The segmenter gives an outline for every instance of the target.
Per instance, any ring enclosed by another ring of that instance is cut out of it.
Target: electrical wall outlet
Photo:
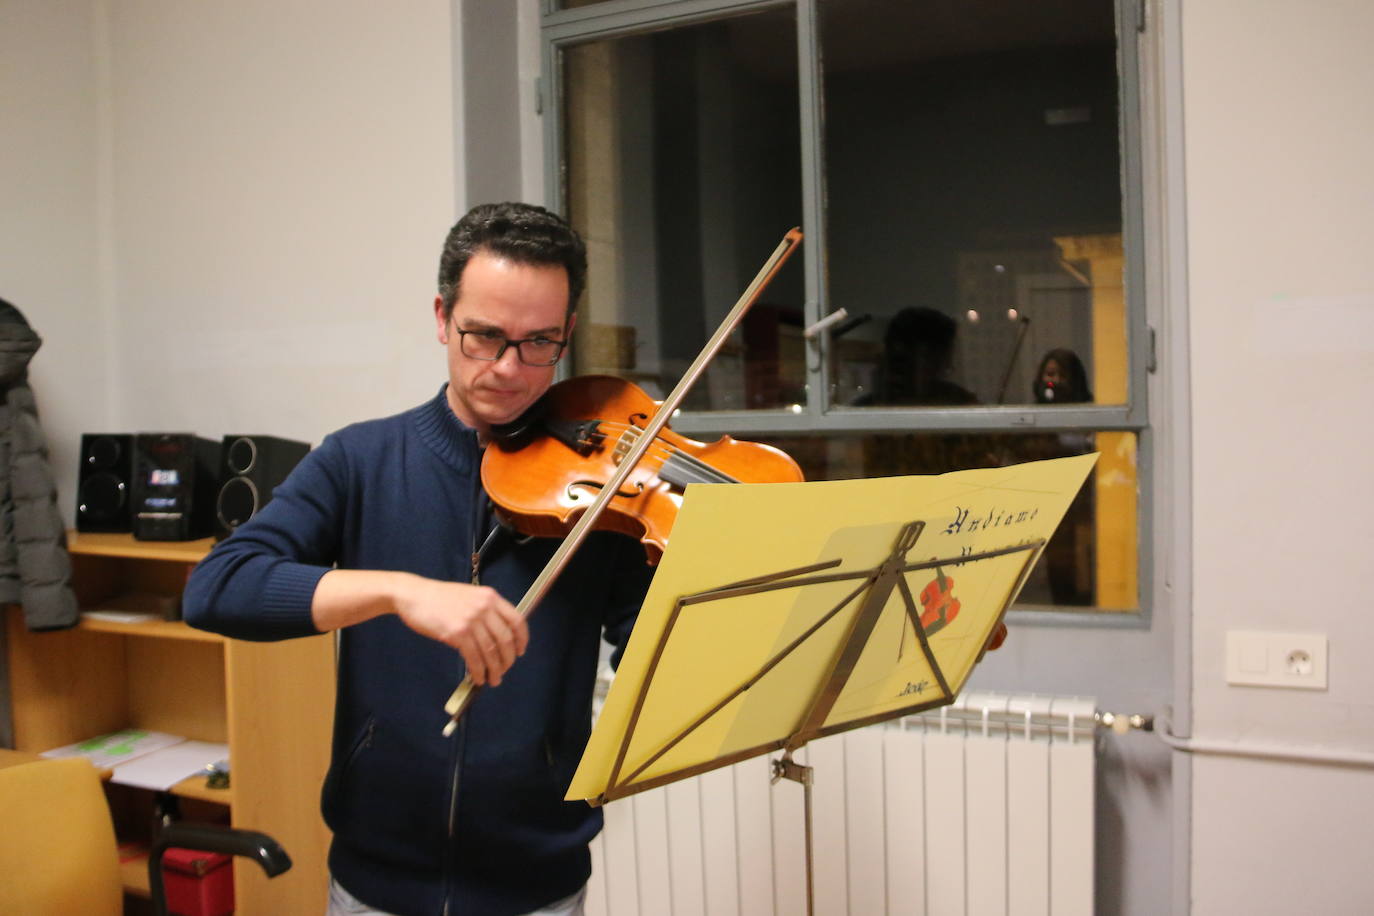
[[[1226,676],[1228,684],[1327,690],[1327,640],[1325,634],[1255,631],[1228,631],[1227,636]]]

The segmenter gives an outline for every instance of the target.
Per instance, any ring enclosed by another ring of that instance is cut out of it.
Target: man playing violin
[[[590,871],[588,843],[602,825],[599,810],[561,800],[590,732],[590,711],[602,637],[622,652],[651,573],[634,539],[598,531],[583,544],[527,624],[514,607],[558,546],[548,539],[518,539],[495,522],[478,473],[491,427],[517,418],[549,388],[573,327],[587,266],[584,243],[562,218],[534,205],[498,204],[475,207],[452,228],[444,246],[433,310],[437,338],[447,351],[448,381],[428,403],[389,418],[354,424],[328,436],[274,492],[273,499],[197,565],[185,591],[184,616],[194,626],[243,639],[276,640],[338,630],[339,670],[332,760],[321,803],[332,832],[330,913],[459,914],[577,913]],[[446,738],[444,702],[465,673],[485,689]]]

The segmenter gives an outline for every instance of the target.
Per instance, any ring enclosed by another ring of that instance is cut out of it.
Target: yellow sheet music
[[[943,475],[782,484],[691,485],[614,683],[567,797],[592,800],[606,795],[615,772],[615,794],[774,749],[798,730],[859,615],[873,572],[891,558],[900,532],[917,521],[925,524],[903,561],[905,586],[920,619],[914,621],[901,588],[893,588],[822,726],[839,731],[849,723],[880,720],[916,706],[949,702],[966,681],[1001,613],[1093,466],[1096,454]],[[796,586],[722,598],[721,588],[740,582],[838,559],[838,566],[795,577]],[[644,700],[617,771],[623,739],[641,692]],[[939,671],[932,668],[915,631],[921,623]],[[680,605],[678,599],[696,595],[704,599]]]

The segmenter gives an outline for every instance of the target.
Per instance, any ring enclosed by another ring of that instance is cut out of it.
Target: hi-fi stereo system
[[[98,532],[127,532],[131,530],[131,493],[133,436],[126,434],[87,434],[82,436],[77,497],[77,527],[79,531]]]
[[[256,513],[270,500],[275,489],[311,448],[307,443],[261,435],[230,435],[223,439],[221,451],[221,483],[215,505],[215,534],[218,540],[226,537]]]
[[[86,434],[82,436],[78,485],[76,529],[81,532],[130,532],[137,540],[176,541],[227,536],[261,509],[271,498],[274,490],[311,448],[308,443],[264,435],[231,435],[218,442],[188,433],[142,433],[134,434]]]

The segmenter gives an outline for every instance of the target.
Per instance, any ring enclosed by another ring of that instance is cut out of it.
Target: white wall
[[[1200,738],[1374,751],[1374,666],[1366,661],[1374,639],[1374,513],[1369,396],[1374,389],[1374,284],[1369,267],[1374,246],[1374,101],[1374,62],[1366,40],[1374,31],[1374,6],[1363,0],[1215,0],[1182,5],[1194,474],[1194,734]],[[1197,913],[1370,912],[1374,907],[1374,872],[1367,863],[1374,836],[1374,770],[1197,756],[1193,773],[1193,896]],[[1317,692],[1226,686],[1224,660],[1226,631],[1247,628],[1325,633],[1330,638],[1329,690]]]
[[[441,241],[454,216],[451,38],[447,0],[412,0],[400,6],[308,0],[223,3],[148,0],[111,4],[114,212],[118,346],[127,357],[115,425],[132,429],[186,429],[214,437],[231,432],[268,433],[312,440],[345,423],[402,409],[432,395],[445,376],[430,313]]]
[[[49,444],[51,461],[64,492],[63,517],[72,521],[79,432],[100,431],[112,420],[116,355],[106,344],[113,322],[104,294],[100,230],[106,215],[100,184],[102,167],[99,139],[102,122],[98,87],[101,64],[95,3],[40,0],[0,0],[0,203],[0,296],[18,307],[44,341],[30,364],[30,379]]]
[[[345,423],[402,410],[432,395],[446,376],[430,313],[442,237],[456,217],[453,40],[449,0],[410,0],[400,5],[309,0],[214,3],[203,0],[3,0],[5,167],[0,174],[3,295],[21,308],[45,338],[33,376],[60,484],[63,518],[72,519],[77,441],[81,431],[187,430],[215,439],[227,433],[265,433],[317,441]]]

